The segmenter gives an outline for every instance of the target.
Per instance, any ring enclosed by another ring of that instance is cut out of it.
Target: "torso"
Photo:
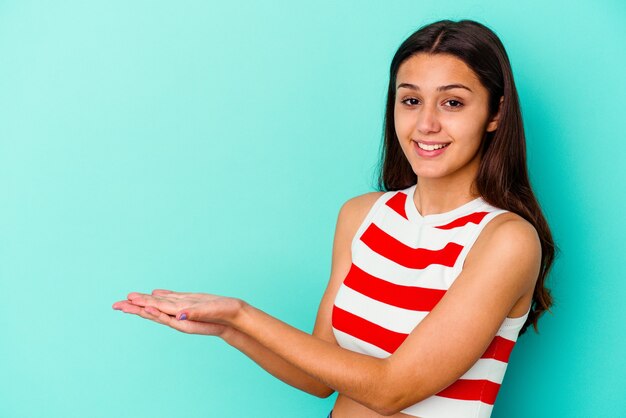
[[[339,394],[333,409],[333,418],[350,418],[354,417],[373,418],[383,417],[382,416],[358,403],[340,394]],[[509,313],[508,317],[514,322],[527,314],[533,294],[532,287],[523,297],[518,300]],[[388,204],[384,205],[385,202],[389,201],[389,194],[384,198],[382,193],[378,196],[377,203],[371,212],[379,211],[381,206],[386,206],[384,210],[389,211],[392,207],[397,215],[403,215],[406,219],[407,215],[402,210],[411,211],[412,199],[411,202],[404,202],[400,205]],[[355,240],[365,232],[363,227],[372,222],[371,214],[367,214],[362,226],[355,235]],[[513,217],[518,216],[511,213],[500,213],[497,217],[504,221],[508,217]],[[414,414],[410,415],[401,412],[392,416],[410,418],[418,416]],[[411,216],[416,217],[419,213],[414,212],[408,215],[408,220],[411,220]],[[470,250],[469,253],[465,253],[466,259],[471,257],[472,252]],[[412,188],[405,190],[410,195],[413,190]],[[479,208],[485,209],[484,205],[478,207]],[[464,205],[471,209],[470,205]],[[355,351],[360,351],[357,347]],[[379,203],[382,199],[383,204]],[[379,352],[378,356],[382,356]],[[496,208],[490,207],[495,210]]]

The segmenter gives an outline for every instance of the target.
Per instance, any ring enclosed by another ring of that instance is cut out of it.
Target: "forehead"
[[[449,54],[439,54],[419,53],[407,59],[400,66],[396,78],[396,88],[401,83],[408,83],[417,85],[421,88],[432,87],[457,83],[464,84],[476,91],[471,87],[482,87],[482,85],[474,72],[461,59]]]

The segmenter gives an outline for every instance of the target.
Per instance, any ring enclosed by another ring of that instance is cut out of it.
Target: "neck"
[[[447,176],[444,178],[418,178],[413,198],[416,208],[422,216],[447,212],[452,210],[479,197],[479,195],[476,191],[474,185],[475,176],[468,176],[464,179],[456,178],[451,178],[452,176]]]

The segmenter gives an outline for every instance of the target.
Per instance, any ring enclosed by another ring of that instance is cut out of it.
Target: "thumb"
[[[237,313],[243,302],[239,300],[231,298],[223,298],[221,297],[198,301],[183,308],[177,312],[176,317],[179,320],[191,320],[200,322],[215,323],[228,323]]]
[[[181,310],[176,314],[176,318],[181,321],[190,320],[202,322],[206,321],[208,316],[206,312],[206,307],[204,310],[202,304],[196,304],[187,307]]]

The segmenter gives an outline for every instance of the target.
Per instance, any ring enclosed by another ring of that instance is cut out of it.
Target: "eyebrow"
[[[452,89],[459,88],[465,89],[471,92],[473,91],[468,87],[462,84],[453,84],[441,86],[437,87],[436,91],[447,91]],[[419,86],[407,83],[402,83],[398,85],[397,89],[401,88],[402,87],[407,88],[413,90],[420,90]]]

